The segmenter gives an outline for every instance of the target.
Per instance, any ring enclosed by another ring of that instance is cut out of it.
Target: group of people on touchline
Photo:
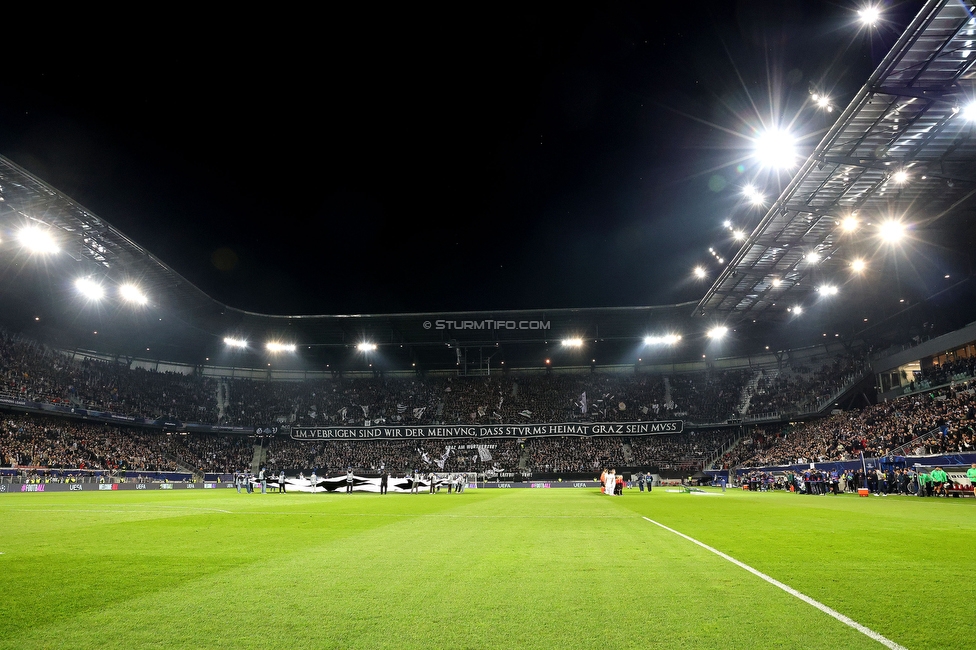
[[[618,475],[615,468],[608,471],[604,469],[601,474],[600,481],[602,485],[601,489],[602,493],[609,495],[623,495],[624,479],[622,474]]]

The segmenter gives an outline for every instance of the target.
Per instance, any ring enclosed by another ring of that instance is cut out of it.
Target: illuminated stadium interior
[[[0,248],[5,270],[0,279],[3,324],[61,348],[166,362],[297,370],[458,370],[485,373],[489,367],[551,367],[665,364],[721,357],[750,356],[818,344],[827,336],[855,345],[885,346],[902,342],[934,322],[940,334],[973,320],[974,162],[976,158],[967,11],[958,3],[930,3],[914,20],[847,107],[835,106],[826,94],[812,93],[806,111],[830,111],[837,119],[811,152],[783,124],[752,136],[761,173],[743,186],[742,205],[724,222],[733,244],[729,252],[711,249],[721,268],[713,280],[701,265],[693,273],[710,285],[697,303],[638,307],[398,314],[282,315],[251,313],[212,299],[139,243],[12,161],[0,158]],[[731,330],[720,347],[709,334],[718,326]],[[791,179],[777,196],[772,190],[784,173]]]
[[[974,637],[976,417],[976,7],[954,0],[928,0],[911,19],[905,4],[735,2],[702,8],[716,23],[699,35],[699,19],[623,3],[566,21],[533,8],[424,43],[410,16],[396,41],[371,14],[365,37],[340,38],[336,31],[356,31],[337,13],[311,41],[348,44],[319,78],[315,53],[274,57],[273,73],[317,92],[311,119],[336,149],[311,135],[296,146],[323,165],[305,170],[301,155],[268,156],[259,131],[228,137],[255,140],[245,191],[222,203],[162,174],[158,185],[195,208],[156,227],[174,231],[168,245],[112,223],[139,224],[138,202],[102,203],[96,215],[42,173],[64,168],[31,155],[0,155],[0,494],[0,573],[9,581],[0,610],[0,647],[803,647],[968,647]],[[251,282],[262,304],[327,304],[338,292],[286,303],[316,283],[357,293],[355,256],[379,266],[387,285],[358,304],[395,306],[361,313],[263,313],[228,298]],[[392,194],[423,186],[381,220],[357,203],[338,224],[316,212],[285,221],[295,195],[350,206],[329,193],[352,176]],[[266,258],[231,281],[212,243],[196,245],[189,223],[214,208],[212,227],[242,232]],[[552,131],[498,109],[504,83],[563,99]],[[552,146],[551,160],[566,158],[566,135],[604,170],[585,183],[524,153]],[[781,64],[774,54],[792,31],[830,50],[789,56],[830,59],[821,77]],[[528,76],[470,64],[462,40],[490,61],[481,28]],[[234,121],[200,94],[185,120],[233,133]],[[384,158],[362,125],[383,128],[408,132],[410,145]],[[348,103],[352,112],[368,112],[374,98],[381,121],[343,123],[319,103]],[[741,46],[766,57],[768,90],[731,54]],[[454,73],[427,87],[425,74],[446,59],[476,79],[472,96]],[[481,122],[459,133],[447,112],[483,100]],[[218,88],[277,95],[249,70]],[[168,150],[190,176],[224,187],[218,166],[201,167]],[[552,276],[569,288],[526,309],[524,286],[551,287]],[[282,211],[236,222],[226,216],[248,202],[265,208],[280,198]],[[703,44],[726,52],[735,73],[689,54]],[[437,134],[398,104],[416,103],[448,126]],[[622,227],[593,193],[606,195],[641,224]],[[629,160],[613,131],[657,149]],[[473,143],[507,130],[520,134],[484,155]],[[710,75],[736,77],[736,92],[702,91]],[[331,66],[355,68],[363,87],[327,79]],[[624,59],[640,73],[624,82],[604,73]],[[453,158],[428,142],[441,137],[470,155]],[[406,303],[445,305],[455,298],[464,309],[399,309]],[[371,65],[367,43],[384,41],[382,65]],[[361,139],[364,158],[343,156],[342,143]],[[306,108],[289,87],[279,100],[297,113]],[[447,277],[418,296],[431,268]],[[629,183],[643,202],[612,196]],[[500,285],[517,309],[497,309]],[[642,305],[637,297],[663,295],[672,301]],[[654,90],[642,95],[627,85],[635,78]],[[498,228],[483,216],[512,211]],[[288,112],[268,128],[287,131]]]

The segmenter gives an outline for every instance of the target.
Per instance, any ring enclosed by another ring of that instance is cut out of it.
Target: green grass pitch
[[[976,500],[726,493],[721,497],[629,490],[621,497],[606,497],[591,489],[480,489],[457,495],[295,494],[239,495],[233,490],[18,494],[0,494],[0,648],[602,648],[872,648],[884,646],[724,559],[643,519],[648,517],[711,546],[809,596],[904,647],[976,648]]]

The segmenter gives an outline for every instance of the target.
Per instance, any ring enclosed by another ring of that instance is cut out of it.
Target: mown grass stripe
[[[643,519],[687,540],[732,563],[764,580],[791,595],[809,604],[839,621],[893,650],[908,650],[904,647],[878,633],[812,598],[734,558],[719,550],[643,515]]]

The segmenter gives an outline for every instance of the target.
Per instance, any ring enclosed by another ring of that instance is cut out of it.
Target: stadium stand
[[[266,381],[153,371],[86,357],[79,362],[25,337],[0,330],[0,396],[147,418],[247,427],[281,423],[304,425],[386,423],[432,424],[590,422],[637,422],[680,418],[697,423],[723,423],[741,417],[740,405],[753,371],[743,370],[696,372],[664,376],[641,373],[528,374],[515,376],[500,374],[488,378],[451,376],[312,379],[301,381]],[[796,413],[811,405],[810,396],[828,395],[851,377],[852,367],[835,361],[805,378],[797,372],[796,379],[770,384],[760,382],[749,411],[774,407],[779,412]]]
[[[762,467],[802,463],[852,460],[862,454],[871,457],[885,457],[899,451],[906,451],[913,456],[946,453],[970,453],[976,451],[973,422],[976,417],[976,402],[971,381],[927,393],[919,393],[854,411],[836,414],[824,419],[795,426],[767,427],[744,439],[721,459],[721,463],[727,467],[743,466]],[[898,449],[909,444],[909,449]]]

